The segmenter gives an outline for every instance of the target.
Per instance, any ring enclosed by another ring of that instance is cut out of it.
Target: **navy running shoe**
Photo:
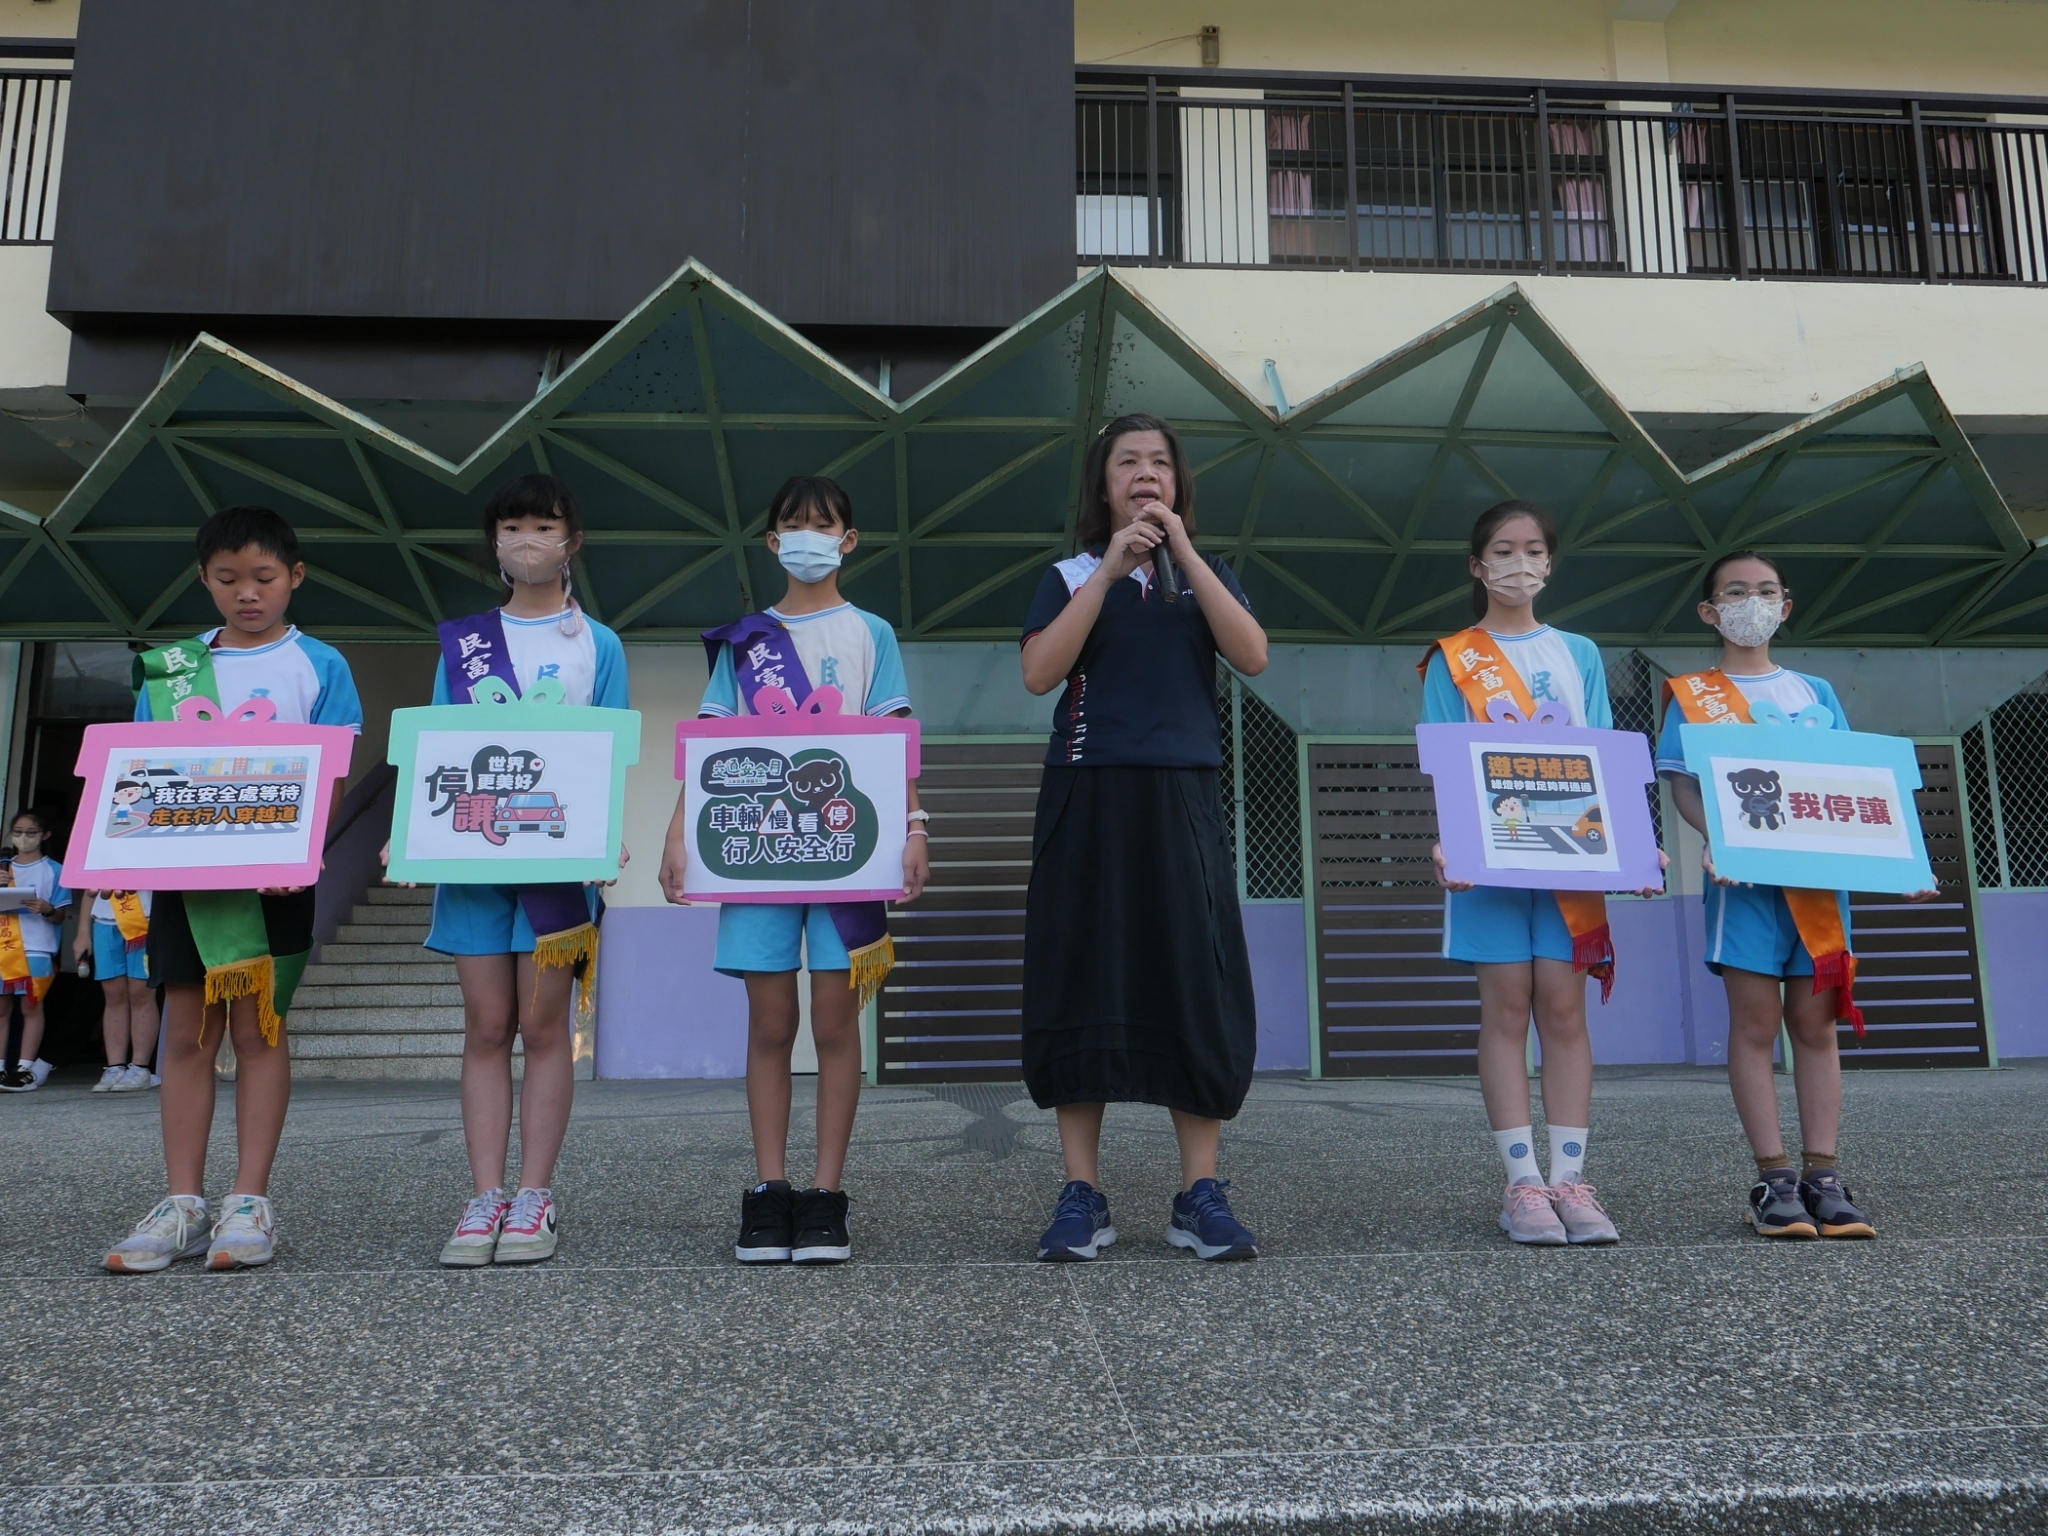
[[[1058,1263],[1094,1260],[1103,1248],[1114,1244],[1118,1236],[1110,1220],[1109,1207],[1105,1196],[1086,1181],[1074,1180],[1064,1185],[1056,1206],[1053,1222],[1041,1237],[1037,1258]]]
[[[1817,1225],[1820,1237],[1828,1239],[1873,1238],[1877,1235],[1867,1215],[1856,1206],[1838,1171],[1832,1168],[1810,1170],[1800,1181],[1798,1195],[1806,1211]]]
[[[1234,1217],[1225,1195],[1230,1182],[1202,1178],[1190,1190],[1174,1198],[1167,1238],[1170,1245],[1190,1249],[1203,1260],[1234,1260],[1258,1258],[1257,1238]]]

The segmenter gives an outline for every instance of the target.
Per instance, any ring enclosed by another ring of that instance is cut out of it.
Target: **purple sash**
[[[474,701],[474,687],[487,677],[497,679],[506,698],[515,699],[522,697],[507,648],[500,609],[494,608],[483,613],[440,623],[438,629],[450,701],[461,705]]]
[[[500,697],[509,702],[522,696],[508,653],[500,609],[494,608],[483,613],[440,623],[438,629],[451,703],[471,703],[477,686],[487,678],[496,680]],[[550,883],[514,886],[520,906],[538,940],[588,926],[593,922],[588,901],[581,883]]]
[[[837,687],[813,688],[785,624],[764,612],[751,614],[732,623],[703,633],[708,661],[715,669],[721,645],[732,646],[736,683],[748,714],[783,714],[802,708],[803,713],[839,714],[843,702]],[[888,937],[886,905],[880,901],[825,904],[836,931],[850,956]]]

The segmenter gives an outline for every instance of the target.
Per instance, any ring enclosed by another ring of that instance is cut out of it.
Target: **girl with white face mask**
[[[1836,1163],[1841,1097],[1837,1019],[1855,1019],[1847,894],[1734,884],[1716,874],[1709,848],[1703,848],[1705,961],[1726,987],[1730,1019],[1728,1062],[1730,1084],[1757,1166],[1746,1214],[1759,1235],[1778,1238],[1870,1238],[1875,1230],[1842,1183]],[[1775,562],[1752,550],[1724,555],[1707,570],[1697,616],[1721,638],[1719,666],[1669,681],[1655,763],[1682,818],[1705,837],[1701,788],[1686,768],[1680,725],[1750,721],[1752,706],[1769,704],[1796,723],[1802,718],[1842,731],[1850,728],[1841,702],[1827,680],[1782,668],[1771,659],[1769,642],[1792,613],[1792,594]],[[1782,1024],[1791,1041],[1803,1147],[1802,1168],[1795,1175],[1780,1130],[1772,1057]]]
[[[24,808],[9,826],[11,867],[0,872],[0,885],[23,887],[34,892],[19,911],[0,914],[0,926],[10,931],[0,936],[0,995],[0,1030],[5,1030],[15,995],[19,995],[24,1019],[19,1061],[0,1064],[0,1091],[15,1092],[39,1090],[52,1067],[38,1056],[45,1025],[43,1002],[53,980],[64,912],[74,898],[63,886],[61,866],[47,854],[50,823],[44,812]]]
[[[1450,881],[1440,845],[1433,852],[1438,881],[1447,888],[1442,955],[1475,967],[1482,1009],[1477,1061],[1485,1106],[1507,1179],[1500,1225],[1516,1243],[1547,1245],[1613,1243],[1619,1235],[1584,1177],[1593,1069],[1584,998],[1588,974],[1601,979],[1604,998],[1614,972],[1603,898],[1597,893],[1553,893]],[[1572,726],[1611,729],[1613,720],[1602,659],[1593,641],[1543,625],[1533,605],[1549,579],[1558,539],[1550,519],[1526,501],[1506,501],[1483,513],[1471,533],[1468,563],[1475,626],[1437,642],[1424,662],[1424,723],[1477,722],[1498,709]],[[1536,1157],[1526,1065],[1527,1039],[1532,1013],[1542,1046],[1542,1089],[1552,1153],[1547,1183]],[[1544,727],[1529,726],[1533,742]]]

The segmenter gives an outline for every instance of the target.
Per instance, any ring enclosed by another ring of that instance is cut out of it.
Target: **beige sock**
[[[1802,1157],[1802,1178],[1818,1170],[1836,1171],[1837,1167],[1836,1154],[1806,1151]]]

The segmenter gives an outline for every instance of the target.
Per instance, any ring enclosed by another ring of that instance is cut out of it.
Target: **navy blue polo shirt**
[[[1221,765],[1214,636],[1186,581],[1180,600],[1169,604],[1151,586],[1148,563],[1113,585],[1083,646],[1056,709],[1047,766],[1128,766],[1218,769]],[[1060,562],[1046,572],[1029,610],[1023,638],[1026,642],[1053,622],[1100,563],[1100,553],[1092,551]],[[1252,609],[1233,573],[1218,557],[1203,555],[1204,561],[1248,612]]]

